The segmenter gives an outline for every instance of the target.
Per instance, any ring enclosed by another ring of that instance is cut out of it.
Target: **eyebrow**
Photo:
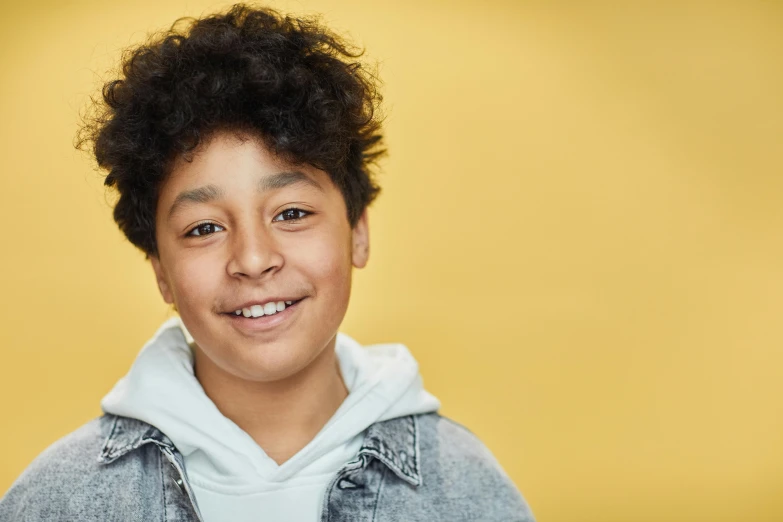
[[[171,207],[168,215],[169,219],[178,211],[190,205],[207,203],[219,200],[223,198],[225,194],[222,188],[214,184],[211,184],[189,190],[184,191],[178,194]],[[259,182],[257,191],[262,193],[267,191],[276,190],[297,184],[305,184],[324,192],[323,187],[317,182],[300,171],[286,171],[263,177]]]

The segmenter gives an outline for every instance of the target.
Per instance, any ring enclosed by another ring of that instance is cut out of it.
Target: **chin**
[[[223,360],[224,364],[219,364],[224,370],[246,380],[257,382],[273,382],[285,379],[300,372],[309,366],[317,357],[319,353],[309,353],[289,343],[281,342],[260,343],[256,346],[249,348],[247,352],[233,354],[230,361]]]

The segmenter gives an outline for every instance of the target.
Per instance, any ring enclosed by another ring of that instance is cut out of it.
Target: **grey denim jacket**
[[[320,521],[414,522],[461,521],[532,522],[534,518],[524,498],[484,444],[466,428],[436,412],[397,418],[373,424],[366,430],[363,445],[355,458],[340,469],[326,488]],[[202,521],[185,469],[183,457],[167,436],[153,426],[135,419],[105,414],[59,440],[43,451],[19,477],[0,501],[0,522],[80,521]],[[263,513],[259,513],[259,522],[264,520]]]

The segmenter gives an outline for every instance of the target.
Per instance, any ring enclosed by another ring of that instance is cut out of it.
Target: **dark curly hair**
[[[293,18],[269,9],[236,4],[226,12],[198,19],[184,18],[176,21],[168,31],[154,35],[147,42],[124,53],[119,78],[104,84],[101,99],[93,103],[76,138],[77,148],[91,147],[99,166],[108,171],[104,184],[120,193],[112,215],[126,237],[149,257],[158,255],[155,233],[155,213],[159,189],[168,174],[173,158],[190,152],[218,130],[247,131],[259,136],[274,153],[294,163],[309,164],[328,173],[345,198],[350,225],[354,226],[364,210],[381,191],[368,168],[383,154],[377,77],[355,60],[364,53],[353,48],[313,18]]]

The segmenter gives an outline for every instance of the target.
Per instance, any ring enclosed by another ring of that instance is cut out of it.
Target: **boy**
[[[236,5],[226,13],[193,21],[185,32],[170,31],[133,50],[124,60],[121,78],[103,86],[104,110],[85,128],[82,143],[91,143],[99,165],[109,171],[105,183],[120,193],[113,215],[122,232],[149,258],[163,299],[177,310],[180,317],[166,321],[141,352],[128,373],[100,403],[105,414],[47,448],[28,468],[0,501],[0,520],[97,520],[299,521],[334,520],[422,521],[512,521],[533,520],[525,500],[484,445],[470,431],[438,414],[439,401],[424,390],[415,360],[403,345],[362,346],[338,331],[348,306],[352,269],[365,267],[369,254],[367,208],[379,191],[368,169],[382,153],[375,84],[341,40],[315,22],[284,17],[272,11]]]

